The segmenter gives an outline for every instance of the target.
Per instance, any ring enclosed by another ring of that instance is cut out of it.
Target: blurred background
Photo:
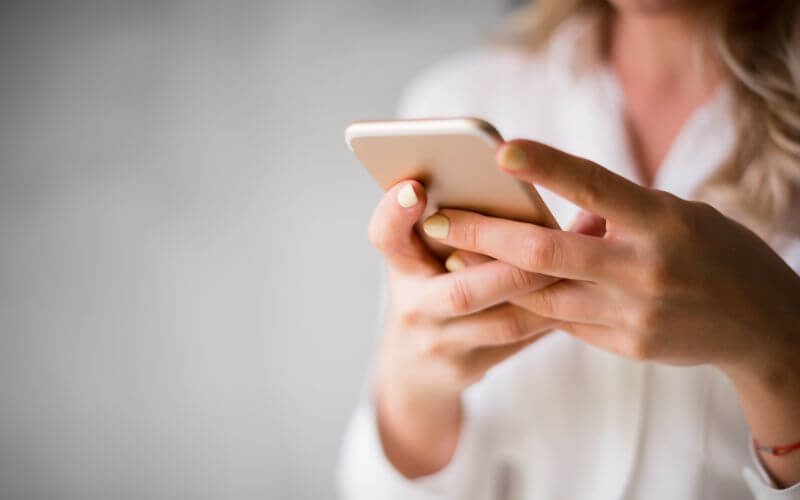
[[[124,1],[0,2],[0,499],[318,499],[334,497],[334,467],[342,430],[358,397],[374,343],[379,260],[366,239],[366,222],[381,192],[346,149],[342,130],[350,120],[391,116],[399,93],[412,77],[442,56],[481,42],[510,2],[503,0],[385,0],[289,1],[128,0]]]

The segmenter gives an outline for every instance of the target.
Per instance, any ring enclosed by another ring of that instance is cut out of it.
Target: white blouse
[[[453,459],[440,473],[408,481],[393,468],[384,455],[369,397],[355,413],[344,438],[338,478],[342,496],[350,500],[427,499],[651,499],[800,499],[800,484],[785,490],[774,489],[751,448],[748,428],[731,382],[712,366],[679,367],[632,361],[587,345],[562,332],[553,333],[491,370],[484,379],[464,393],[465,424]],[[576,74],[572,69],[576,42],[588,27],[578,20],[563,25],[546,49],[534,55],[488,47],[453,58],[429,70],[410,87],[401,104],[401,115],[408,117],[478,116],[494,124],[505,138],[529,138],[590,159],[626,177],[642,181],[631,156],[623,121],[623,95],[611,71],[598,67]],[[685,123],[654,179],[653,186],[685,198],[725,159],[735,140],[728,88],[723,86]],[[578,213],[578,207],[542,189],[543,198],[564,228]],[[775,248],[797,272],[800,268],[800,237],[784,234]]]

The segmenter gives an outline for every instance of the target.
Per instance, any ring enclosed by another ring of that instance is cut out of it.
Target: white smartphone
[[[428,119],[354,122],[345,129],[345,138],[348,146],[385,191],[402,180],[416,179],[425,186],[428,199],[425,216],[430,215],[440,208],[455,208],[469,210],[492,216],[532,223],[558,229],[558,224],[532,184],[519,181],[498,169],[495,160],[496,150],[503,141],[496,129],[488,122],[475,118],[448,118],[444,119]],[[446,247],[426,239],[429,246],[441,256],[448,252]]]

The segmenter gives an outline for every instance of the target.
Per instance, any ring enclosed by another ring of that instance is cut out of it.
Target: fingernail
[[[509,170],[513,170],[518,171],[527,168],[529,165],[526,152],[518,146],[511,144],[507,144],[502,147],[498,160],[501,166]]]
[[[453,272],[463,269],[466,265],[464,261],[458,255],[454,253],[447,258],[445,262],[445,267],[448,271]]]
[[[423,226],[423,230],[428,236],[439,239],[446,238],[449,232],[449,221],[444,215],[435,214],[424,221]]]
[[[411,184],[407,184],[398,191],[397,196],[397,200],[398,204],[405,208],[409,208],[416,205],[419,201],[417,196]]]

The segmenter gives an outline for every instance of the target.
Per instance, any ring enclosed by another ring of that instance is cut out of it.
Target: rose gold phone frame
[[[501,136],[491,124],[477,118],[449,118],[445,119],[374,121],[355,122],[346,128],[345,137],[349,147],[385,191],[406,178],[419,180],[426,188],[428,199],[425,216],[432,214],[439,208],[458,208],[495,216],[557,228],[557,223],[533,186],[517,180],[498,169],[495,162],[496,149],[502,142]],[[443,246],[427,241],[440,255],[445,252]]]

